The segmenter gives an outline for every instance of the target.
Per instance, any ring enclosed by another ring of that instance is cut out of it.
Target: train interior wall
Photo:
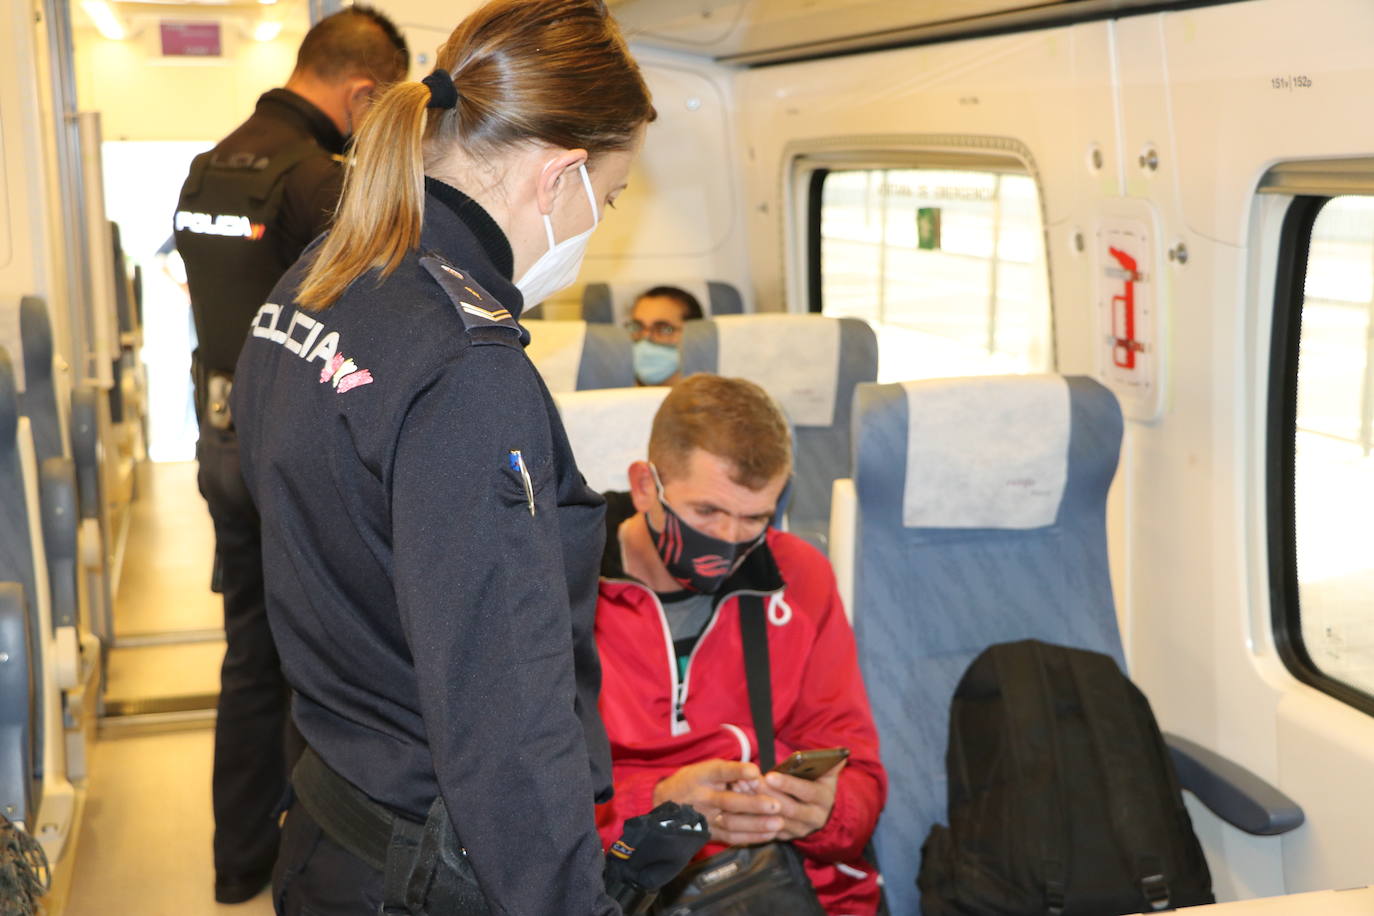
[[[1097,234],[1104,218],[1135,207],[1154,228],[1165,396],[1157,419],[1129,422],[1110,523],[1115,583],[1131,674],[1148,695],[1163,726],[1215,748],[1277,784],[1306,807],[1308,825],[1279,841],[1245,836],[1193,806],[1222,900],[1365,883],[1374,800],[1360,788],[1374,758],[1374,720],[1292,678],[1277,657],[1270,621],[1264,447],[1276,230],[1284,202],[1255,196],[1260,179],[1276,161],[1367,155],[1374,146],[1370,124],[1342,113],[1357,110],[1371,75],[1366,53],[1343,36],[1374,22],[1374,11],[1362,3],[1306,4],[1274,0],[1144,16],[964,42],[748,70],[736,77],[750,246],[750,281],[759,300],[803,310],[804,250],[795,227],[800,189],[789,184],[790,158],[811,149],[938,146],[976,150],[986,138],[1011,138],[1026,146],[1041,190],[1051,279],[1058,372],[1095,374],[1099,361]],[[1163,256],[1183,245],[1187,263]],[[1300,75],[1311,88],[1291,88]]]
[[[1098,304],[1103,221],[1129,216],[1151,231],[1163,395],[1156,417],[1129,421],[1109,521],[1115,591],[1131,675],[1148,694],[1163,727],[1229,755],[1303,804],[1307,825],[1281,839],[1249,837],[1192,806],[1221,901],[1367,883],[1374,797],[1366,788],[1374,763],[1374,719],[1297,681],[1278,658],[1270,617],[1264,447],[1274,275],[1286,198],[1255,191],[1275,162],[1374,155],[1374,123],[1363,116],[1374,71],[1365,37],[1374,32],[1374,8],[1360,0],[1252,0],[956,42],[749,68],[715,62],[708,47],[694,54],[639,23],[630,29],[659,111],[628,192],[594,238],[580,281],[695,277],[733,282],[752,309],[804,311],[808,308],[805,158],[843,151],[883,154],[1014,152],[1040,192],[1051,297],[1056,371],[1093,375],[1102,359]],[[79,27],[75,46],[80,108],[103,111],[106,140],[209,143],[244,118],[258,92],[284,82],[301,29],[291,27],[219,68],[158,61],[148,44],[112,42]],[[0,20],[1,74],[0,292],[6,304],[34,290],[67,300],[51,137],[54,119],[47,51],[23,4],[10,4]],[[433,66],[432,51],[472,1],[438,7],[420,0],[380,0],[410,38],[417,76]],[[579,287],[553,302],[552,316],[576,314]],[[69,341],[63,355],[75,366],[79,349]],[[59,326],[74,321],[58,307]]]

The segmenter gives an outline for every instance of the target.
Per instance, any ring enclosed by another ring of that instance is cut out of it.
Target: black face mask
[[[662,487],[654,470],[660,504],[665,512],[665,523],[662,532],[656,531],[646,511],[645,520],[659,555],[671,576],[686,589],[705,594],[715,594],[747,557],[766,538],[766,528],[756,537],[746,542],[731,542],[712,537],[688,525],[664,499]]]

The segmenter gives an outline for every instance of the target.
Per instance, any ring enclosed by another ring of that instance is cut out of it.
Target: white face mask
[[[543,214],[549,247],[515,283],[521,292],[527,309],[539,304],[549,297],[573,284],[577,277],[591,236],[600,221],[595,195],[585,165],[579,165],[579,171],[591,206],[593,225],[584,232],[556,244],[550,215]]]

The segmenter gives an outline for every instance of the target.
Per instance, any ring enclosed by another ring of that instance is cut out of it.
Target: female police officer
[[[233,407],[242,442],[244,475],[261,513],[269,616],[287,677],[295,692],[294,718],[310,747],[293,777],[296,800],[288,814],[274,884],[278,913],[616,913],[603,891],[592,803],[609,795],[609,749],[595,708],[599,677],[592,631],[603,506],[581,480],[550,396],[524,353],[519,311],[574,281],[587,239],[624,183],[653,111],[645,83],[601,0],[494,0],[462,22],[438,52],[438,69],[421,83],[397,83],[375,105],[360,128],[334,227],[280,282],[255,319],[237,368]]]

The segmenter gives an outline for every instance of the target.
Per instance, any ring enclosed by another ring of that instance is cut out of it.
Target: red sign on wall
[[[219,22],[161,22],[160,27],[162,55],[168,56],[215,57],[220,56],[222,52],[221,39],[221,28]]]

